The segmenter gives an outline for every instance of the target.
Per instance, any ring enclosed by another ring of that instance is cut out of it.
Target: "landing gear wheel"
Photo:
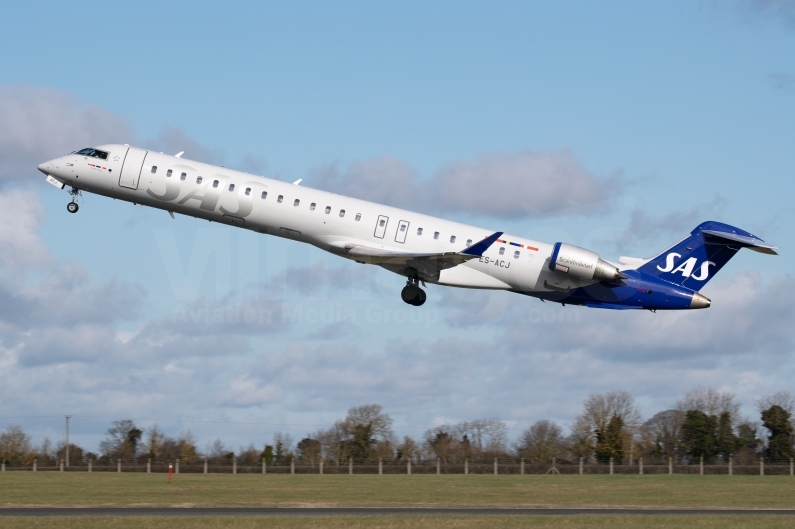
[[[401,291],[401,297],[404,302],[411,305],[416,305],[420,298],[421,294],[424,294],[420,288],[414,285],[408,285]]]
[[[78,203],[74,202],[70,202],[67,206],[67,208],[68,212],[72,213],[76,213],[79,209]]]

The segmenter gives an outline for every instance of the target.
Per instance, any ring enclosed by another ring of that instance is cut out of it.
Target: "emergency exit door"
[[[409,223],[408,221],[401,220],[399,223],[398,228],[396,232],[395,238],[395,242],[401,243],[405,243],[406,236],[408,231]]]
[[[120,186],[132,189],[137,189],[144,161],[148,151],[130,147],[125,157],[119,180]]]
[[[388,222],[388,216],[379,216],[376,225],[374,235],[377,238],[384,238]]]

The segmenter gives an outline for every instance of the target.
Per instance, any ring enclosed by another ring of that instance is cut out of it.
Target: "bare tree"
[[[137,453],[138,444],[143,433],[131,420],[113,421],[113,426],[107,430],[107,438],[100,442],[100,449],[105,457],[110,457],[131,459],[136,457]]]
[[[672,409],[660,412],[656,414],[642,425],[640,429],[640,435],[642,448],[647,454],[663,457],[678,457],[680,448],[681,429],[684,421],[685,415],[684,411]]]
[[[31,442],[31,436],[26,433],[20,426],[14,425],[8,425],[4,432],[0,433],[0,459],[14,463],[27,463],[34,457]]]
[[[774,394],[761,397],[756,401],[756,405],[760,413],[771,408],[772,406],[776,405],[780,407],[792,416],[795,415],[795,396],[787,391],[780,391]]]
[[[547,462],[551,461],[553,457],[560,457],[563,452],[563,445],[564,439],[562,433],[562,428],[553,422],[546,420],[541,420],[536,422],[523,432],[516,446],[516,450],[518,455],[525,458],[530,462]]]
[[[740,419],[740,403],[736,401],[736,396],[730,392],[722,392],[711,388],[708,387],[704,388],[697,388],[687,393],[677,404],[676,408],[682,412],[693,411],[699,411],[709,416],[719,417],[722,413],[727,412],[729,413],[731,425],[735,426]]]
[[[415,440],[408,436],[404,436],[403,441],[397,446],[397,459],[404,461],[416,461],[421,457],[422,451],[421,447]]]
[[[588,397],[583,404],[583,412],[576,418],[573,428],[574,437],[583,441],[590,439],[598,459],[602,460],[611,457],[616,457],[620,458],[629,453],[629,449],[640,422],[640,412],[631,395],[627,391],[618,390],[600,394],[593,394]]]

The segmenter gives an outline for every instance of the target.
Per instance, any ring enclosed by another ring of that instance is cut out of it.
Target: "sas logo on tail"
[[[714,262],[708,261],[702,262],[698,272],[694,276],[693,271],[697,264],[697,260],[694,256],[684,261],[675,268],[675,259],[682,257],[677,253],[669,253],[666,257],[665,267],[657,266],[657,269],[663,272],[669,272],[673,274],[680,273],[686,278],[691,277],[698,281],[703,281],[709,278],[709,265],[715,266]]]

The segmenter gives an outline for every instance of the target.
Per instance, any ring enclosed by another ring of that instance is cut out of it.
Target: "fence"
[[[659,460],[645,461],[641,458],[629,464],[618,464],[611,460],[607,463],[559,461],[554,460],[548,463],[526,462],[521,459],[495,458],[486,460],[478,459],[451,462],[442,460],[424,461],[387,461],[379,460],[336,462],[321,461],[313,462],[294,460],[277,464],[255,463],[239,463],[235,460],[222,462],[206,460],[180,461],[123,460],[105,461],[73,461],[68,468],[60,461],[49,460],[41,464],[36,460],[26,464],[2,462],[0,471],[67,472],[115,472],[166,473],[171,464],[175,473],[206,474],[407,474],[485,474],[508,475],[543,474],[689,474],[712,475],[795,475],[795,460],[773,460],[761,458],[756,462],[745,461],[738,463],[732,458],[720,462]]]

